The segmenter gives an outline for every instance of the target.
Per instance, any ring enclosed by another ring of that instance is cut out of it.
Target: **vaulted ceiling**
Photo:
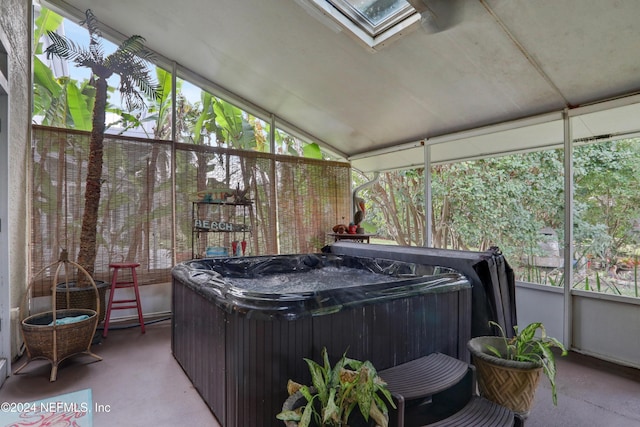
[[[633,0],[424,0],[435,17],[435,26],[413,25],[403,36],[375,51],[367,48],[303,0],[51,0],[52,4],[78,16],[89,7],[106,26],[124,35],[139,34],[146,38],[149,48],[266,111],[290,123],[358,163],[365,171],[420,163],[420,155],[416,158],[419,141],[457,136],[463,143],[467,130],[524,118],[553,127],[553,133],[563,137],[558,113],[565,109],[640,92],[640,2]],[[479,142],[449,146],[449,158],[459,157],[466,150],[490,151]],[[394,147],[410,148],[394,161],[375,160],[366,153],[392,152]],[[530,131],[505,139],[503,150],[517,149],[523,138],[535,138]],[[628,132],[640,130],[637,107],[628,111]],[[585,137],[593,137],[598,131],[585,122]]]

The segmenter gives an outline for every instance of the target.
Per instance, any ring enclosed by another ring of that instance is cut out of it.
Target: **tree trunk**
[[[81,230],[78,263],[93,277],[96,257],[96,246],[97,222],[101,191],[103,156],[103,144],[105,124],[105,111],[107,99],[107,80],[101,77],[96,79],[96,97],[93,111],[92,126],[90,141],[90,150],[87,168],[87,177],[85,191],[85,202]]]

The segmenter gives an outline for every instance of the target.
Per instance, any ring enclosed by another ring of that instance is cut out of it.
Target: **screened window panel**
[[[231,148],[252,151],[269,152],[270,148],[269,136],[270,132],[270,126],[268,122],[214,95],[189,81],[177,77],[177,86],[179,123],[177,135],[177,142],[223,148]]]

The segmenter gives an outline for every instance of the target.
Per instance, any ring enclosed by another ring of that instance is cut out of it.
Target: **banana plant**
[[[203,144],[204,135],[207,134],[216,133],[216,118],[217,116],[214,110],[215,97],[204,90],[201,94],[201,109],[193,128],[193,139],[195,144],[199,145]]]
[[[216,124],[218,128],[222,133],[221,137],[227,143],[229,147],[247,150],[252,150],[255,146],[255,132],[253,126],[244,118],[242,110],[225,101],[217,99],[213,105],[213,109],[216,115]]]

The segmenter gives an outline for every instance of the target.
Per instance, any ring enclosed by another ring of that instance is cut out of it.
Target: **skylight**
[[[380,47],[390,40],[403,34],[403,30],[420,21],[420,15],[408,1],[404,0],[309,0],[334,21],[362,41],[369,47],[375,49]]]
[[[329,3],[331,3],[354,22],[358,26],[374,37],[414,13],[415,11],[406,0],[330,0]]]

